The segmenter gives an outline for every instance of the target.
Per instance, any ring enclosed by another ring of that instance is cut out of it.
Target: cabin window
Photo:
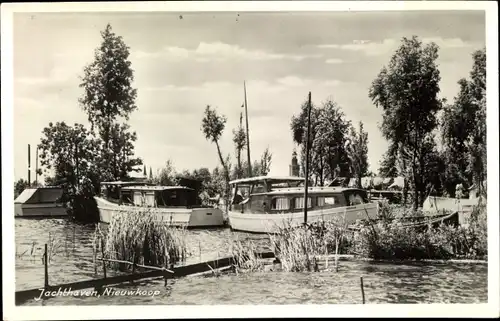
[[[297,209],[303,209],[304,207],[304,197],[298,197],[294,199],[295,205],[294,203],[294,208]],[[311,208],[312,206],[312,200],[309,196],[308,198],[308,208]]]
[[[154,192],[147,192],[149,193],[145,193],[145,205],[151,207],[155,207],[155,197]]]
[[[273,198],[271,202],[271,209],[274,210],[288,210],[290,207],[290,203],[288,198],[280,197],[278,198]]]
[[[266,191],[266,189],[264,183],[260,182],[255,184],[254,184],[252,188],[252,194],[265,193]]]
[[[349,196],[349,202],[351,206],[356,205],[363,204],[364,202],[362,196],[358,194],[352,194],[350,195]]]
[[[317,198],[317,205],[320,206],[334,206],[339,204],[340,202],[340,200],[335,196],[321,196]]]

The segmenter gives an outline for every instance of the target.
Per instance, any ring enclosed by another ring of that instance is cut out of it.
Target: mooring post
[[[360,279],[360,283],[362,296],[362,303],[365,304],[365,298],[364,287],[363,282],[363,278],[361,275]]]
[[[104,277],[106,280],[107,276],[106,269],[106,265],[104,249],[104,241],[101,237],[101,250],[102,254],[103,270]]]
[[[46,290],[49,286],[48,271],[48,249],[47,244],[45,244],[44,251],[44,287]]]

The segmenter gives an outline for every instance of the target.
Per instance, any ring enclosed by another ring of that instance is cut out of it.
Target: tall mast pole
[[[28,144],[28,185],[30,188],[31,184],[31,166],[30,149],[30,144]]]
[[[38,146],[36,149],[36,157],[35,172],[35,181],[38,185]]]
[[[246,84],[244,80],[244,96],[245,108],[246,124],[246,128],[247,148],[247,152],[248,172],[248,176],[251,177],[252,175],[252,167],[250,153],[250,144],[249,133],[248,116],[247,101],[246,88]]]
[[[308,99],[308,113],[307,122],[306,145],[306,149],[305,172],[305,179],[304,202],[304,224],[307,225],[308,203],[309,173],[309,165],[310,143],[310,138],[311,124],[310,120],[311,114],[311,92],[309,92]]]

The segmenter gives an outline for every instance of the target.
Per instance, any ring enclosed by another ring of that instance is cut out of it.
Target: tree
[[[227,119],[224,115],[219,115],[216,110],[207,105],[205,110],[204,117],[202,120],[202,131],[206,139],[214,143],[216,146],[220,162],[223,168],[226,181],[228,184],[230,180],[229,173],[230,173],[228,165],[224,159],[220,148],[219,141],[222,134],[224,130]]]
[[[246,134],[242,124],[242,119],[243,115],[244,114],[240,113],[240,121],[239,126],[238,128],[233,130],[233,141],[235,145],[236,153],[237,165],[235,169],[236,171],[235,176],[236,174],[236,178],[240,178],[244,176],[244,173],[242,169],[241,154],[244,149],[246,145]]]
[[[117,36],[112,30],[109,24],[101,34],[103,39],[101,45],[95,50],[94,61],[85,67],[80,87],[84,89],[83,97],[79,99],[82,109],[87,113],[93,134],[95,129],[102,142],[100,167],[103,171],[103,179],[119,179],[128,169],[132,169],[136,165],[141,165],[142,161],[138,158],[133,158],[133,142],[136,138],[135,133],[129,133],[127,124],[119,125],[119,121],[127,121],[131,112],[137,109],[135,102],[137,91],[131,86],[134,79],[131,63],[128,59],[129,55],[129,48],[124,42],[121,36]]]
[[[446,166],[445,173],[445,187],[449,194],[454,195],[456,184],[463,184],[466,188],[476,183],[481,193],[484,189],[483,182],[486,178],[486,80],[486,53],[484,48],[473,53],[473,65],[470,75],[470,80],[462,79],[458,80],[459,92],[452,104],[445,106],[441,121],[441,137],[444,144],[444,150]]]
[[[344,114],[336,103],[331,100],[328,100],[319,108],[313,105],[311,110],[310,157],[310,179],[314,180],[317,184],[324,185],[324,181],[328,178],[333,179],[337,176],[348,176],[350,172],[349,163],[349,159],[345,148],[345,144],[350,126],[350,122],[346,120]],[[292,117],[291,128],[294,141],[301,147],[301,157],[302,168],[305,168],[305,151],[307,127],[307,101],[302,106],[300,115]]]
[[[380,163],[379,174],[379,176],[386,177],[395,177],[399,175],[400,174],[397,169],[397,166],[396,161],[398,153],[397,152],[397,145],[395,144],[390,144],[388,149],[384,154]]]
[[[153,178],[153,174],[151,166],[149,169],[149,180],[152,180]]]
[[[20,179],[14,183],[14,198],[17,198],[25,189],[29,187],[29,185],[28,181],[23,179]]]
[[[447,106],[443,114],[441,128],[441,135],[447,156],[447,179],[452,182],[454,186],[447,186],[447,189],[455,190],[455,185],[460,183],[466,186],[474,185],[478,187],[480,194],[484,194],[485,187],[483,185],[487,174],[486,161],[486,49],[476,51],[472,54],[473,64],[470,74],[470,80],[464,79],[459,80],[459,92],[452,105]]]
[[[272,154],[269,149],[269,147],[267,147],[264,151],[261,157],[260,164],[260,175],[265,176],[270,172],[270,169],[272,161]]]
[[[368,171],[368,133],[364,131],[362,122],[359,122],[359,129],[357,132],[354,127],[351,127],[351,132],[350,137],[346,145],[350,162],[351,172],[356,179],[358,189],[362,187],[361,180],[363,176],[367,175]]]
[[[433,140],[433,132],[437,125],[437,113],[442,107],[442,101],[438,99],[440,75],[436,62],[438,55],[438,48],[436,44],[432,43],[425,45],[415,36],[410,39],[403,38],[400,46],[392,57],[387,67],[384,66],[372,84],[369,92],[369,96],[377,107],[381,107],[383,111],[383,118],[381,129],[384,136],[390,143],[408,148],[414,195],[414,208],[421,206],[426,187],[422,176],[427,165],[425,152],[427,143]]]
[[[72,215],[91,220],[93,217],[85,217],[84,212],[88,210],[87,204],[96,192],[99,185],[99,172],[98,167],[100,151],[100,141],[93,138],[85,127],[79,123],[69,127],[65,122],[59,122],[55,124],[51,123],[43,129],[41,141],[39,145],[41,165],[45,168],[45,171],[54,170],[54,176],[51,183],[55,185],[60,185],[63,189],[62,201],[68,204]]]
[[[153,178],[153,183],[157,184],[158,185],[169,186],[173,186],[178,184],[177,176],[177,172],[171,160],[167,160],[164,167],[160,169],[156,177]]]
[[[147,177],[147,172],[146,165],[144,165],[143,171],[143,175]]]

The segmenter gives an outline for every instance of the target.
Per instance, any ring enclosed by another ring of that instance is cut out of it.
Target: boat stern
[[[190,217],[188,227],[220,227],[224,226],[224,219],[222,210],[217,208],[193,208]]]

